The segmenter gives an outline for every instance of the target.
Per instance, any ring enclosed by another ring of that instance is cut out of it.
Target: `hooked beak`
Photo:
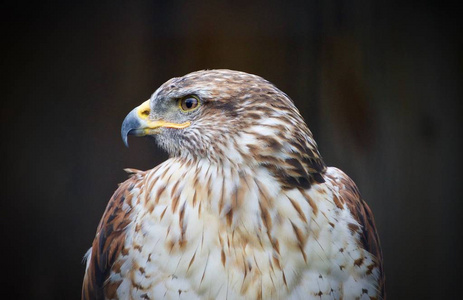
[[[124,143],[128,148],[128,135],[143,136],[155,134],[159,133],[161,128],[175,128],[179,129],[184,128],[190,126],[190,122],[186,122],[181,124],[173,123],[162,120],[149,120],[150,110],[149,99],[139,106],[133,109],[125,118],[122,124],[121,131],[121,135]]]

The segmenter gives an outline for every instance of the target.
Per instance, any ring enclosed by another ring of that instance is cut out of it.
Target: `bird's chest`
[[[348,256],[355,258],[358,254],[350,237],[333,225],[342,215],[327,203],[306,200],[308,196],[312,199],[317,195],[306,195],[297,190],[284,193],[276,188],[262,175],[258,181],[246,179],[246,185],[238,183],[208,187],[167,184],[160,178],[153,182],[150,195],[140,195],[133,207],[133,222],[127,230],[126,247],[118,275],[122,280],[118,290],[119,297],[125,297],[129,294],[136,299],[152,299],[162,296],[190,299],[216,299],[225,298],[270,299],[319,297],[323,295],[333,298],[339,297],[340,283],[348,278],[351,269]],[[241,191],[238,186],[246,186]]]
[[[137,293],[142,292],[152,296],[161,295],[182,296],[188,299],[197,297],[203,299],[241,298],[254,299],[287,298],[293,288],[299,284],[300,277],[307,265],[307,259],[316,259],[308,253],[302,243],[312,244],[308,234],[301,232],[295,235],[293,225],[281,226],[274,219],[270,232],[262,221],[248,222],[248,226],[244,225],[231,228],[226,223],[226,215],[222,219],[204,211],[195,216],[189,215],[188,225],[180,225],[181,214],[171,214],[163,209],[161,213],[165,215],[161,218],[144,218],[138,231],[134,230],[132,245],[129,254],[132,264],[131,285],[137,287]]]

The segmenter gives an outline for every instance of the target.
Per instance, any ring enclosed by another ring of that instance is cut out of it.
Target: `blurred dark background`
[[[341,168],[355,180],[374,213],[383,248],[389,299],[451,299],[459,296],[462,283],[462,148],[461,137],[463,48],[461,10],[438,1],[409,3],[335,0],[331,1],[219,1],[207,4],[199,1],[105,1],[101,2],[63,1],[11,2],[1,4],[2,43],[2,180],[1,197],[2,247],[3,293],[9,291],[17,299],[79,299],[84,268],[82,257],[90,246],[99,220],[112,193],[127,176],[122,168],[150,169],[166,158],[149,139],[130,139],[130,150],[124,147],[119,134],[122,120],[131,109],[148,98],[157,87],[171,77],[206,68],[229,68],[257,74],[271,81],[293,98],[314,134],[326,163]]]

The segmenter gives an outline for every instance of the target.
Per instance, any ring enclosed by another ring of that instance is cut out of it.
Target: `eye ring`
[[[184,112],[190,112],[196,110],[200,105],[200,103],[199,98],[193,95],[189,95],[179,99],[178,104],[180,109]]]

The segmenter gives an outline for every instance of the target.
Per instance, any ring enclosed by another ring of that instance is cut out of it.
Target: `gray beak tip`
[[[123,136],[125,135],[122,135],[122,139],[124,144],[128,149],[129,147],[128,141],[128,137],[127,135]]]
[[[122,124],[121,129],[121,135],[123,142],[127,148],[129,147],[128,142],[128,135],[136,135],[136,133],[140,126],[140,123],[136,116],[136,113],[134,108],[127,116],[126,116]]]

